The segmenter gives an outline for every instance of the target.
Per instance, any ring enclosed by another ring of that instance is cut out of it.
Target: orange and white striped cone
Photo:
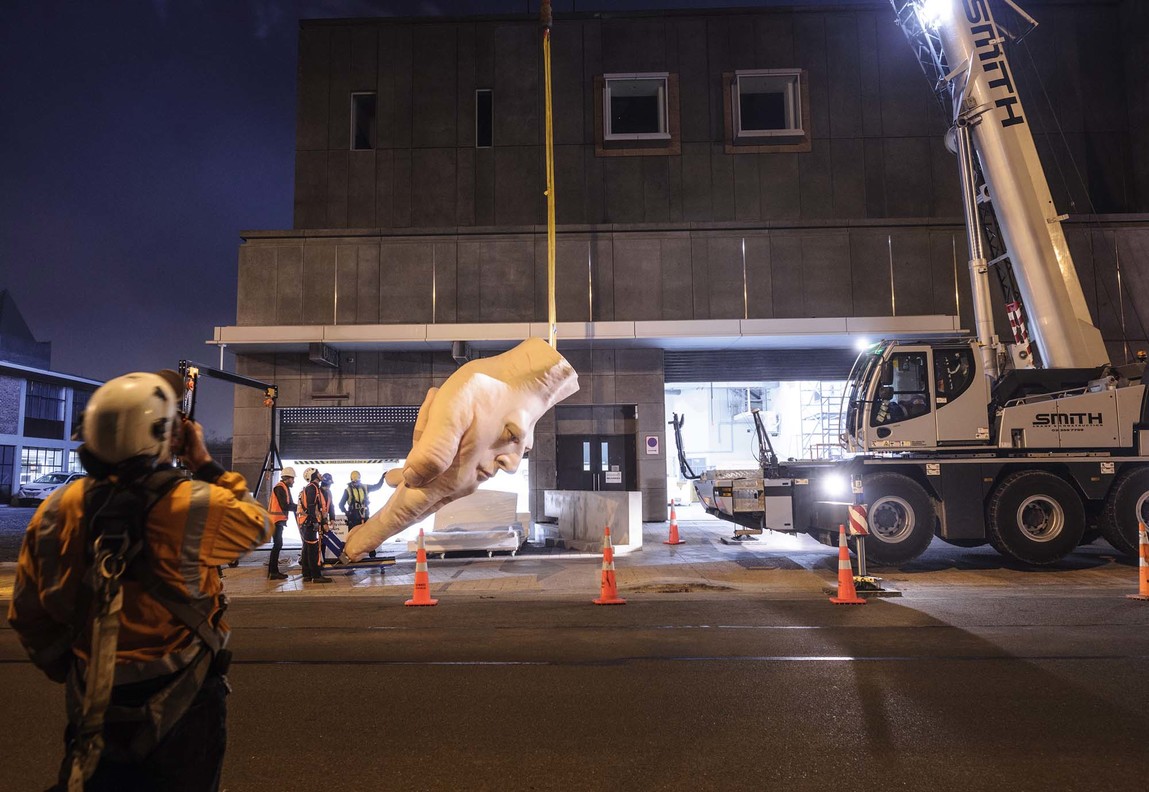
[[[1127,598],[1136,600],[1149,601],[1149,536],[1145,523],[1141,522],[1139,526],[1139,593],[1126,595]]]
[[[839,545],[838,578],[838,595],[829,599],[833,604],[866,604],[866,600],[857,595],[853,577],[853,571],[848,551],[845,526],[840,524]]]
[[[618,596],[610,529],[607,525],[604,530],[603,549],[603,559],[601,577],[601,596],[592,602],[597,605],[610,605],[625,604],[626,600]]]
[[[673,503],[670,506],[670,518],[669,535],[668,540],[664,541],[663,544],[672,545],[677,545],[685,543],[679,536],[675,509]]]
[[[417,541],[415,579],[413,597],[405,602],[405,606],[433,606],[438,604],[438,599],[431,598],[429,592],[429,578],[424,540],[424,531],[420,529]]]

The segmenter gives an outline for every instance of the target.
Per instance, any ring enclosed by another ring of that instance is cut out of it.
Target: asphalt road
[[[1149,762],[1149,604],[1128,601],[1108,587],[1064,588],[1047,579],[1030,587],[949,587],[856,607],[836,607],[821,601],[724,595],[646,595],[614,608],[528,597],[456,597],[436,608],[407,608],[362,597],[297,601],[251,598],[232,606],[234,665],[225,784],[226,790],[823,790],[869,788],[908,790],[1143,790]],[[0,790],[39,790],[50,780],[59,754],[60,692],[26,663],[10,629],[0,629],[0,742],[6,756]]]

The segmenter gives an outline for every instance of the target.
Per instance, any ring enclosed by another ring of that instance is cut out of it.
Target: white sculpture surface
[[[568,362],[541,338],[531,338],[501,355],[469,361],[450,376],[441,387],[430,389],[419,411],[413,435],[413,446],[403,469],[390,470],[385,478],[396,489],[382,509],[348,534],[342,560],[355,561],[382,542],[453,501],[468,494],[500,470],[516,472],[524,454],[532,448],[535,423],[549,409],[578,390],[577,374]]]

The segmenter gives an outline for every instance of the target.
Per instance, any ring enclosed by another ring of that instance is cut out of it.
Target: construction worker
[[[320,560],[320,531],[325,530],[330,520],[329,506],[322,489],[322,478],[318,470],[309,468],[311,478],[300,494],[300,514],[303,519],[301,531],[303,543],[303,551],[301,561],[304,582],[323,583],[331,583],[332,579],[323,575]]]
[[[287,467],[282,470],[280,480],[272,490],[268,511],[274,525],[273,544],[268,563],[268,580],[286,580],[288,576],[280,571],[278,564],[283,542],[283,532],[288,520],[288,515],[296,515],[296,506],[291,491],[295,476],[294,467]]]
[[[37,510],[27,528],[20,554],[8,619],[34,663],[54,681],[66,683],[68,723],[59,790],[117,790],[130,789],[217,790],[226,742],[227,648],[228,628],[222,619],[226,603],[216,569],[265,542],[272,530],[268,514],[250,495],[243,475],[223,470],[207,452],[201,427],[176,413],[183,386],[174,372],[128,374],[111,380],[94,392],[83,415],[80,460],[90,475],[56,491]],[[188,470],[170,466],[176,455]]]
[[[361,475],[359,471],[352,471],[350,475],[351,482],[345,489],[338,507],[346,516],[348,531],[366,521],[370,515],[368,493],[378,491],[385,484],[385,476],[381,477],[377,484],[369,487],[361,483]],[[368,553],[371,558],[376,558],[376,551],[372,550]]]

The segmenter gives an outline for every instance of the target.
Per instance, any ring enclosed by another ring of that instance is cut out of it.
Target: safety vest
[[[284,522],[287,520],[287,514],[284,513],[280,504],[280,499],[276,495],[277,491],[282,487],[284,495],[283,500],[289,503],[291,502],[290,492],[285,483],[281,481],[275,485],[272,491],[268,507],[268,512],[273,523]]]
[[[353,507],[360,508],[364,507],[367,503],[367,492],[365,487],[361,484],[352,482],[354,483],[349,484],[347,489],[349,496],[348,501]]]
[[[316,505],[316,512],[319,522],[323,522],[323,517],[328,514],[328,504],[321,487],[308,484],[300,494],[300,510],[303,512],[304,520],[310,519],[310,511],[311,505],[308,501],[308,493],[314,490],[318,499]]]

